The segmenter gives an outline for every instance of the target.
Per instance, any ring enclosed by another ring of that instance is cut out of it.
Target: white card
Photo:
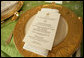
[[[57,13],[59,14],[57,11],[59,10],[47,8],[43,8],[41,9],[43,10],[39,11],[38,12],[36,15],[36,17],[42,17],[40,18],[45,17],[46,17],[46,19],[50,18],[48,17],[55,18],[53,17],[57,18],[55,17]],[[25,39],[24,37],[23,42],[26,42],[26,38]],[[46,14],[50,14],[48,15],[46,16]],[[49,9],[50,9],[50,10],[49,11]],[[47,10],[48,10],[48,11],[47,12]],[[52,10],[52,11],[51,12],[51,10]],[[35,22],[35,19],[34,20]],[[37,19],[36,18],[36,20],[37,20]],[[28,29],[28,31],[29,31],[29,30]],[[26,37],[26,36],[25,35],[25,37]]]
[[[57,17],[55,16],[59,13],[48,13],[51,15],[46,16],[46,13],[48,12],[40,12],[40,10],[36,16],[36,18],[39,18],[37,17],[46,19],[45,21],[47,21],[47,18],[48,19],[53,18],[53,19]],[[24,37],[23,42],[26,42],[26,38],[25,38]],[[35,19],[34,20],[32,24],[34,24],[35,20]],[[36,19],[37,22],[38,20],[38,19]],[[42,19],[41,21],[43,22]],[[24,36],[26,37],[26,35]],[[41,20],[39,20],[39,21],[40,21]],[[30,29],[30,28],[29,27],[29,29]],[[28,31],[29,31],[29,30],[28,29]],[[27,36],[27,38],[28,38],[28,37]]]
[[[51,50],[53,45],[55,33],[56,33],[57,28],[60,16],[60,14],[56,13],[57,14],[53,13],[55,14],[49,14],[52,16],[44,16],[39,18],[38,16],[36,17],[32,24],[28,33],[25,37],[27,39],[26,42],[26,43],[31,44],[32,44],[38,47],[42,47],[46,49]],[[46,22],[45,23],[45,21],[46,21]]]

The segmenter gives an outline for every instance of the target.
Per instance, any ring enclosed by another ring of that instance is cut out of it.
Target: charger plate
[[[65,19],[68,24],[68,33],[64,40],[60,43],[57,45],[53,47],[51,51],[49,51],[48,56],[49,57],[69,57],[70,56],[76,51],[80,44],[82,40],[83,25],[82,24],[78,19],[78,17],[71,11],[65,7],[59,5],[51,4],[45,4],[47,5],[42,5],[31,9],[27,11],[20,16],[19,20],[16,25],[13,33],[14,35],[14,42],[16,47],[21,54],[25,57],[43,57],[43,56],[33,53],[29,51],[23,49],[24,42],[22,42],[25,35],[25,29],[26,25],[30,18],[36,14],[40,9],[41,11],[41,8],[47,8],[58,9],[61,14]]]
[[[8,18],[14,14],[16,12],[20,10],[23,4],[23,1],[18,1],[18,3],[10,9],[9,7],[8,11],[4,11],[3,15],[2,13],[1,16],[1,21],[2,21]]]

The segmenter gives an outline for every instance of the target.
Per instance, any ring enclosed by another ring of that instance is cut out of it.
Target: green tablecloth
[[[18,51],[15,46],[14,42],[13,41],[13,37],[9,45],[6,45],[5,42],[9,36],[11,32],[14,28],[18,20],[16,21],[14,21],[10,23],[9,22],[11,18],[10,18],[8,19],[7,20],[7,21],[1,25],[1,56],[4,57],[23,57]],[[67,1],[63,2],[62,6],[64,6],[70,9],[74,12],[76,12],[74,13],[78,15],[76,16],[80,16],[83,17],[83,2],[81,1],[82,2],[78,1],[65,2]],[[44,4],[48,3],[47,2],[41,1],[25,1],[23,7],[22,6],[21,11],[24,11],[19,13],[21,14],[25,12],[25,11],[37,6]],[[82,50],[83,51],[83,47]],[[83,52],[81,53],[83,54]]]

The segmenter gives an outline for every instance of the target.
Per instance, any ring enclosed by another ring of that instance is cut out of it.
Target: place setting
[[[18,11],[20,10],[24,3],[24,1],[21,1],[17,2],[12,2],[9,4],[15,7],[11,9],[10,5],[8,5],[0,10],[2,10],[1,20],[1,24],[3,24],[5,21],[4,20],[12,16],[12,21],[17,20],[18,17],[18,20],[7,41],[6,42],[9,46],[9,44],[11,41],[11,40],[13,36],[13,40],[15,47],[22,56],[27,57],[71,57],[79,47],[82,41],[82,35],[83,29],[82,18],[80,18],[76,15],[75,14],[75,13],[66,7],[62,6],[62,5],[58,5],[54,2],[47,4],[37,6],[30,9],[26,11],[19,16],[19,12]],[[13,5],[18,5],[16,6]],[[47,0],[46,2],[48,2]],[[3,3],[5,3],[4,1]],[[62,2],[60,3],[62,4]],[[8,7],[8,11],[7,9]]]

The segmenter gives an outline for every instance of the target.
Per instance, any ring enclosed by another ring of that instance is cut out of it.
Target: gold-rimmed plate
[[[53,47],[54,48],[50,51],[49,52],[48,57],[69,57],[70,56],[76,51],[80,44],[82,39],[82,35],[83,27],[82,29],[83,26],[81,22],[79,21],[77,16],[71,11],[65,7],[59,5],[51,4],[45,4],[47,5],[42,5],[31,9],[27,11],[20,16],[19,20],[16,25],[13,33],[14,35],[14,42],[16,47],[21,54],[25,57],[42,57],[44,56],[38,55],[29,51],[23,49],[23,45],[24,45],[23,39],[25,35],[25,31],[26,25],[30,19],[32,17],[40,10],[42,9],[40,8],[49,8],[58,9],[61,14],[62,18],[63,16],[68,25],[68,32],[64,40],[57,45]]]

